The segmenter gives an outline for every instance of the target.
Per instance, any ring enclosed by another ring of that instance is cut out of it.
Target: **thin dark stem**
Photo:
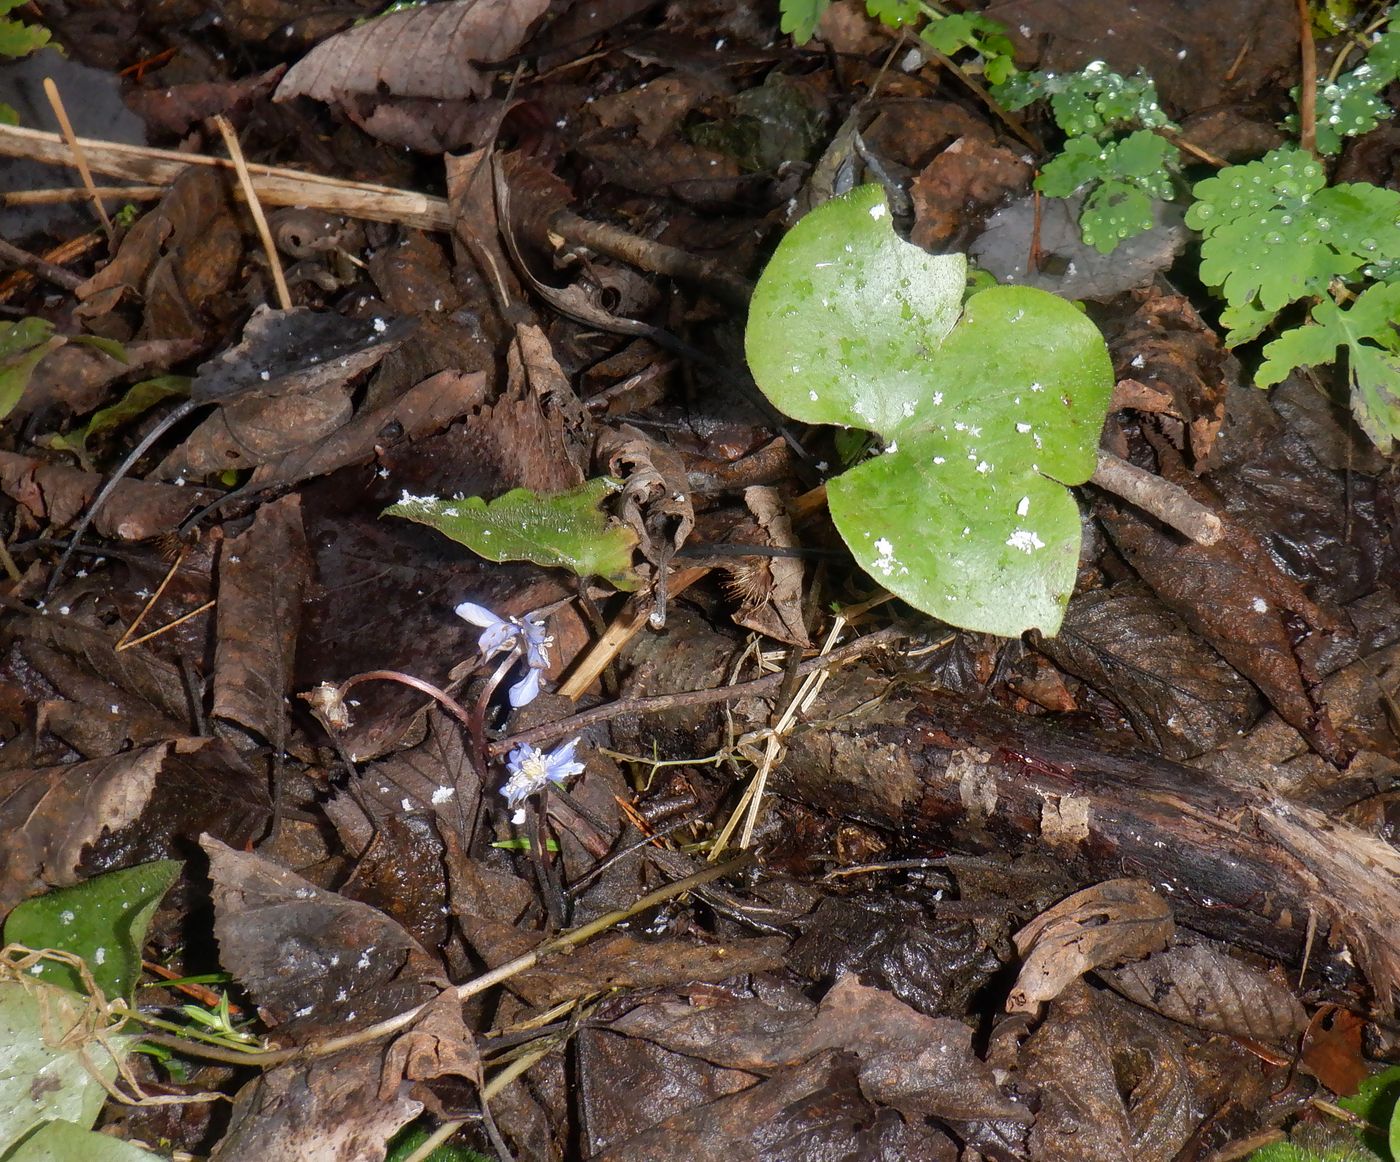
[[[655,713],[673,709],[753,696],[778,689],[786,679],[786,673],[778,673],[744,683],[708,689],[621,700],[572,715],[554,723],[543,724],[492,743],[487,748],[488,755],[500,755],[521,744],[535,744],[567,734],[577,733],[586,728],[622,715]],[[816,670],[840,664],[894,640],[906,631],[892,626],[863,636],[826,654],[809,659],[797,667],[797,675],[801,677]]]
[[[53,593],[80,541],[95,517],[117,486],[151,446],[173,426],[205,402],[186,399],[162,418],[136,446],[104,484],[74,528],[70,541],[52,571],[44,593],[46,597]]]
[[[1310,153],[1316,154],[1316,111],[1317,65],[1311,14],[1307,0],[1296,0],[1296,4],[1300,26],[1301,81],[1299,97],[1300,148]]]

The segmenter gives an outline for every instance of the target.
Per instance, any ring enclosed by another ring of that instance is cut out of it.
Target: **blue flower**
[[[574,750],[580,740],[576,738],[548,753],[526,744],[518,745],[510,754],[506,763],[509,777],[501,791],[514,811],[511,821],[517,825],[524,821],[525,813],[522,805],[526,799],[542,790],[551,782],[561,785],[568,779],[583,772],[586,766],[574,759]]]
[[[455,607],[455,613],[470,623],[483,629],[477,643],[484,661],[503,653],[525,658],[527,673],[509,689],[509,699],[513,707],[523,707],[533,701],[540,691],[542,672],[549,667],[549,648],[555,639],[548,634],[545,620],[534,612],[526,613],[523,617],[502,619],[485,607],[471,602],[464,602]]]

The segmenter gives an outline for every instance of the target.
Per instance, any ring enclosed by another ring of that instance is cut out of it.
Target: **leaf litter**
[[[61,924],[65,900],[122,868],[184,868],[132,937],[147,971],[133,997],[151,1053],[116,1052],[143,1097],[100,1114],[118,1137],[212,1157],[385,1158],[405,1129],[432,1128],[489,1158],[1203,1158],[1291,1117],[1276,1092],[1339,1096],[1387,1058],[1400,974],[1392,804],[1397,776],[1395,471],[1296,375],[1268,397],[1252,388],[1201,296],[1173,281],[1182,228],[1171,220],[1105,262],[1025,202],[1033,172],[1024,141],[954,77],[930,65],[887,66],[896,35],[839,0],[817,26],[839,57],[792,48],[771,14],[714,5],[524,5],[454,0],[361,23],[277,2],[196,27],[179,14],[128,16],[118,39],[77,12],[52,17],[59,41],[129,81],[131,99],[160,143],[217,154],[207,115],[230,112],[252,160],[300,167],[304,205],[333,177],[446,195],[436,230],[315,210],[277,211],[272,255],[226,173],[193,165],[73,267],[77,292],[13,280],[0,294],[68,340],[26,367],[0,440],[6,568],[0,671],[0,913]],[[1102,446],[1192,495],[1227,523],[1217,546],[1197,546],[1090,484],[1077,491],[1084,533],[1075,592],[1058,635],[1015,642],[953,630],[899,603],[851,565],[812,486],[865,453],[821,428],[782,429],[755,404],[742,357],[743,305],[766,256],[798,214],[863,182],[882,185],[901,234],[937,253],[967,247],[1007,279],[1081,298],[1108,340],[1118,385]],[[1291,20],[1247,4],[1209,33],[1162,4],[1085,9],[1020,0],[990,5],[1030,64],[1149,71],[1181,132],[1206,150],[1244,133],[1297,69]],[[442,508],[528,503],[608,476],[564,569],[382,513],[421,497]],[[150,439],[61,576],[53,568],[67,536],[122,458]],[[184,995],[162,978],[211,973],[232,1007],[221,1035],[218,997]],[[80,1112],[49,1105],[47,1135],[86,1133],[102,1093]],[[150,1097],[228,1097],[228,1117]],[[190,410],[176,393],[142,383],[191,375]],[[292,300],[278,302],[271,262],[287,264]],[[753,822],[752,852],[735,852],[740,814]]]

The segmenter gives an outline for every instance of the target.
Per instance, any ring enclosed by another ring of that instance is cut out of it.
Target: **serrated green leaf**
[[[161,860],[93,877],[77,885],[54,890],[21,903],[11,911],[4,924],[4,941],[38,949],[59,949],[83,957],[94,980],[107,998],[130,997],[141,974],[141,950],[149,924],[163,896],[181,872],[181,861]],[[45,961],[37,977],[79,992],[85,986],[76,970],[60,963]]]
[[[761,276],[752,297],[745,343],[751,371],[770,400],[787,414],[803,422],[861,428],[891,435],[921,406],[929,392],[922,364],[959,319],[967,264],[963,254],[932,256],[895,235],[881,187],[868,184],[815,208],[789,232]]]
[[[829,5],[830,0],[781,0],[781,31],[790,34],[798,45],[810,40],[823,13]]]
[[[0,327],[0,419],[5,418],[19,402],[37,365],[47,354],[66,340],[53,335],[52,325],[44,320],[30,317]]]
[[[85,1000],[65,990],[36,981],[29,984],[0,980],[0,1048],[4,1059],[0,1069],[0,1157],[10,1157],[8,1151],[36,1127],[57,1118],[84,1127],[92,1125],[107,1097],[99,1077],[111,1082],[117,1073],[116,1062],[102,1046],[61,1040],[51,1035],[55,1029],[65,1033],[80,1023]],[[123,1052],[135,1038],[120,1033],[105,1038],[116,1052]],[[76,1154],[69,1158],[84,1158],[88,1155]]]
[[[868,14],[889,27],[896,28],[917,22],[922,13],[922,8],[918,0],[865,0]]]
[[[1186,216],[1187,225],[1203,232],[1201,277],[1206,284],[1217,288],[1232,308],[1252,306],[1272,314],[1293,301],[1325,295],[1333,278],[1346,278],[1374,260],[1400,251],[1400,193],[1362,183],[1324,188],[1325,176],[1318,161],[1298,149],[1275,149],[1259,161],[1228,168],[1194,186],[1196,200]],[[1225,341],[1232,347],[1250,336],[1232,330]],[[1257,312],[1247,316],[1257,323]]]
[[[1103,181],[1086,199],[1080,215],[1081,234],[1085,243],[1105,254],[1110,253],[1125,239],[1150,230],[1153,224],[1152,199],[1137,186],[1121,180]]]
[[[1400,283],[1380,283],[1367,288],[1345,311],[1325,297],[1311,311],[1312,324],[1286,331],[1264,348],[1264,359],[1255,378],[1260,387],[1280,382],[1295,367],[1323,365],[1333,360],[1339,347],[1347,348],[1351,386],[1351,408],[1359,424],[1381,452],[1386,453],[1400,437],[1400,336],[1393,323],[1400,318]]]
[[[1034,186],[1050,197],[1068,197],[1081,187],[1093,181],[1100,180],[1107,175],[1107,151],[1095,138],[1085,136],[1068,139],[1063,150],[1043,166]]]
[[[1013,637],[1033,626],[1053,635],[1073,584],[1081,539],[1077,509],[1065,487],[1091,475],[1114,376],[1098,328],[1073,305],[1046,292],[1020,287],[994,287],[971,296],[960,316],[963,256],[931,256],[894,235],[879,187],[863,187],[812,211],[783,241],[760,280],[751,304],[746,345],[755,380],[777,406],[800,420],[876,430],[890,442],[887,451],[827,483],[832,519],[864,569],[911,605],[959,626]]]
[[[0,18],[0,57],[15,58],[24,57],[48,44],[51,39],[51,32],[42,26],[26,24],[9,18]]]
[[[568,568],[581,577],[600,576],[621,590],[635,589],[639,583],[631,564],[637,535],[600,510],[603,499],[618,486],[607,478],[597,478],[569,491],[547,497],[525,489],[515,489],[488,503],[479,497],[452,500],[405,495],[400,502],[385,509],[384,513],[426,524],[491,561],[526,560],[543,566]]]

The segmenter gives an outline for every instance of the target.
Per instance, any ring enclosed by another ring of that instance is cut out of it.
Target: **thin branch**
[[[1181,487],[1159,476],[1139,468],[1125,460],[1100,450],[1096,467],[1091,479],[1093,483],[1144,510],[1197,543],[1207,547],[1216,543],[1224,536],[1224,526],[1219,516],[1195,500]]]

